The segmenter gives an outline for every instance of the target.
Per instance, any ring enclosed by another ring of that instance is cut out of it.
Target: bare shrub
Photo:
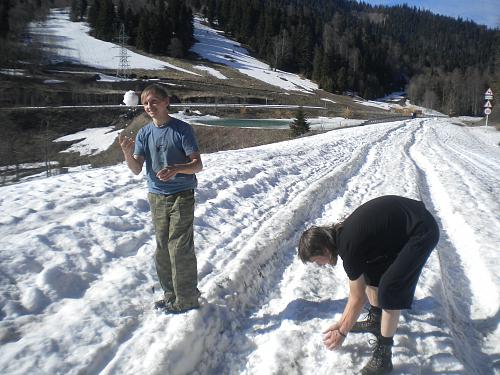
[[[349,107],[345,107],[345,108],[342,112],[342,117],[349,119],[353,118],[354,113],[352,109]]]

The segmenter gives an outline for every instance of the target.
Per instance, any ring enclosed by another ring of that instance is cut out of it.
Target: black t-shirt
[[[343,228],[336,234],[336,241],[339,254],[343,261],[344,268],[350,280],[357,280],[367,269],[392,262],[419,225],[424,220],[427,212],[422,202],[397,196],[382,196],[367,202],[356,209],[344,222]]]

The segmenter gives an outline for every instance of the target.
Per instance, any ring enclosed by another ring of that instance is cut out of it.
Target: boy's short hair
[[[141,94],[141,103],[143,103],[145,98],[150,94],[152,93],[158,96],[163,99],[168,98],[169,98],[169,93],[166,88],[158,84],[151,84],[144,89]]]

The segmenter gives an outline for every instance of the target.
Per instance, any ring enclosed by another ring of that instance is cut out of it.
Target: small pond
[[[288,128],[291,120],[283,119],[197,119],[196,123],[208,125],[212,125],[232,127],[257,128]]]

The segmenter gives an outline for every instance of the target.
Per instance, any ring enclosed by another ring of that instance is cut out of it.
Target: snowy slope
[[[368,335],[349,335],[342,349],[334,352],[323,349],[321,331],[340,316],[347,297],[347,280],[341,266],[324,268],[302,264],[295,255],[299,235],[308,225],[331,223],[351,213],[358,205],[378,195],[397,194],[422,200],[437,217],[442,236],[421,277],[413,309],[403,313],[395,341],[394,374],[492,374],[499,371],[500,333],[498,326],[499,293],[498,248],[500,241],[500,148],[477,135],[477,130],[458,126],[445,119],[413,120],[338,130],[329,133],[261,147],[203,155],[205,169],[198,176],[195,237],[199,266],[199,286],[206,301],[202,309],[177,316],[158,314],[150,306],[159,295],[152,258],[155,247],[143,176],[133,176],[124,165],[77,172],[0,188],[0,301],[0,374],[351,374],[359,370],[370,356]]]
[[[90,28],[86,22],[69,22],[69,8],[63,8],[57,9],[55,8],[50,10],[49,15],[46,20],[31,24],[29,28],[29,32],[35,41],[41,43],[50,61],[55,62],[68,61],[77,64],[86,65],[101,69],[117,69],[120,61],[120,53],[119,46],[115,44],[96,39],[89,35]],[[140,69],[149,69],[153,70],[162,69],[172,69],[196,75],[198,74],[160,60],[152,58],[127,50],[127,61],[131,68]]]
[[[269,65],[250,56],[249,52],[238,43],[225,37],[222,31],[215,30],[207,25],[199,18],[195,18],[194,23],[194,36],[197,41],[190,50],[207,60],[215,63],[228,66],[246,75],[286,90],[301,91],[309,94],[318,89],[318,85],[309,80],[302,78],[296,74],[291,73],[279,70],[273,70]]]
[[[51,9],[47,20],[36,23],[30,25],[29,32],[33,39],[43,46],[49,60],[53,62],[67,61],[101,69],[117,69],[120,64],[120,51],[118,45],[93,38],[88,34],[90,30],[86,22],[69,22],[69,8],[55,8]],[[310,93],[318,89],[318,85],[298,75],[278,70],[271,69],[269,65],[249,56],[249,52],[238,43],[227,38],[220,32],[205,25],[201,19],[195,17],[194,24],[194,35],[196,42],[190,50],[204,59],[219,64],[228,66],[246,75],[265,82],[287,91],[291,90]],[[139,54],[130,50],[126,49],[127,61],[131,69],[165,70],[175,70],[194,75],[202,75],[195,70],[204,71],[219,79],[228,79],[224,75],[215,69],[201,65],[194,65],[192,70],[185,69],[171,63]],[[3,74],[21,74],[23,73],[9,70]]]

